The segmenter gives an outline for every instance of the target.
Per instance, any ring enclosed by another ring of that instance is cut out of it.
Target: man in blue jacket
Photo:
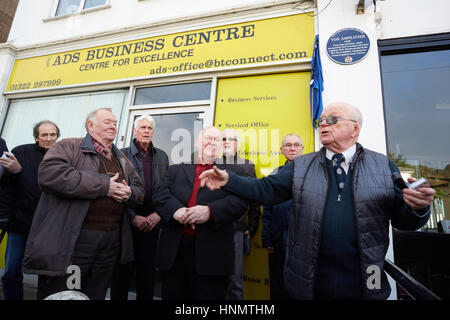
[[[393,183],[392,172],[399,172],[394,163],[384,155],[364,148],[357,141],[362,123],[362,116],[358,109],[344,102],[329,104],[324,110],[318,123],[320,141],[323,147],[320,151],[298,157],[275,174],[258,180],[235,175],[217,168],[203,172],[200,177],[202,184],[213,190],[226,185],[225,189],[245,198],[260,201],[265,205],[273,205],[292,199],[292,210],[289,222],[287,255],[284,271],[285,286],[293,299],[386,299],[390,293],[390,287],[383,269],[385,256],[389,245],[389,221],[395,229],[416,230],[425,224],[429,217],[431,204],[435,191],[427,185],[415,189],[401,189]],[[374,277],[378,277],[378,281],[371,282]],[[410,182],[416,179],[409,178]]]
[[[285,300],[290,298],[285,289],[283,278],[283,270],[285,259],[288,232],[289,216],[291,208],[292,199],[285,202],[271,206],[264,206],[262,220],[263,225],[262,232],[262,246],[267,249],[269,256],[270,295],[272,300]],[[289,133],[282,139],[281,154],[287,159],[284,165],[274,170],[273,174],[302,154],[303,150],[303,144],[300,136],[294,133]]]

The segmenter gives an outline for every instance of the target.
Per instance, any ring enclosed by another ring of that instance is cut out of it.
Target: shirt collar
[[[356,151],[356,143],[349,148],[343,152],[342,153],[345,159],[345,163],[348,165],[350,164],[354,155]],[[330,160],[332,160],[332,158],[335,153],[331,151],[328,149],[326,149],[326,158]]]
[[[145,150],[144,150],[136,139],[134,139],[133,143],[134,143],[139,153],[141,153],[142,156],[147,156],[151,154],[151,150],[153,146],[151,142],[146,152]]]
[[[91,136],[94,148],[97,152],[105,156],[107,156],[109,150],[100,142]]]

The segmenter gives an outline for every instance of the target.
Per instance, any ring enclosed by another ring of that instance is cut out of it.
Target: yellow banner
[[[142,39],[42,56],[16,60],[12,72],[6,91],[11,92],[43,89],[120,80],[149,78],[167,74],[176,74],[245,67],[253,65],[267,65],[312,58],[314,32],[314,20],[312,16],[305,14],[294,15],[248,22]]]
[[[304,153],[314,152],[314,134],[311,122],[309,103],[309,92],[310,72],[292,73],[224,79],[219,80],[214,125],[222,130],[230,128],[236,130],[240,135],[241,144],[238,153],[242,158],[251,160],[255,165],[257,177],[261,177],[269,174],[276,168],[285,163],[286,159],[280,152],[282,138],[289,133],[295,133],[301,136],[304,146]],[[244,259],[244,299],[269,299],[270,295],[269,285],[268,256],[267,250],[262,248],[261,237],[262,223],[260,223],[257,233],[252,239],[251,254]]]

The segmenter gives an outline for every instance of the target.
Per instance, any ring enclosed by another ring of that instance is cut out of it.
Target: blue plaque
[[[361,30],[353,28],[345,28],[347,29],[342,29],[334,33],[328,40],[326,48],[328,57],[335,62],[341,64],[353,64],[358,62],[366,56],[370,47],[370,41],[367,35]]]

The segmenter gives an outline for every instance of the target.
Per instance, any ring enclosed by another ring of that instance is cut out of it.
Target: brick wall
[[[0,43],[6,42],[8,37],[11,26],[13,19],[19,0],[0,0]]]

